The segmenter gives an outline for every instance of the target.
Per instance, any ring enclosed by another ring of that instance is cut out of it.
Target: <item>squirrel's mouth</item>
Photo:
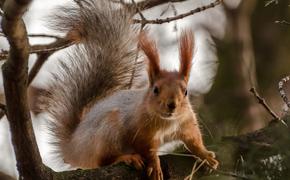
[[[173,115],[173,113],[171,112],[164,112],[166,113],[162,113],[161,116],[168,117],[174,116]]]
[[[175,120],[176,118],[175,119],[175,114],[171,112],[163,112],[165,113],[160,113],[159,115],[161,119],[170,120]]]
[[[182,113],[172,112],[162,112],[164,113],[160,113],[159,116],[161,119],[173,121],[173,120],[177,120],[181,118],[182,118],[183,114]]]

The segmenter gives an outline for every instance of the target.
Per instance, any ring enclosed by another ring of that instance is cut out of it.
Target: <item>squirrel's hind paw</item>
[[[114,164],[121,162],[124,162],[125,164],[134,166],[137,170],[140,170],[144,168],[144,163],[142,157],[138,154],[125,154],[127,155],[122,155],[118,157],[116,161],[115,160]]]

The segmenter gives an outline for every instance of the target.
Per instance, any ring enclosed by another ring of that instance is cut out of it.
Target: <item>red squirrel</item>
[[[160,163],[157,151],[162,143],[177,140],[182,140],[190,152],[206,160],[210,166],[217,169],[218,163],[213,152],[207,150],[204,145],[198,123],[187,94],[187,85],[191,69],[194,47],[193,34],[189,31],[185,31],[181,34],[179,47],[180,55],[180,66],[179,71],[168,71],[160,69],[158,52],[155,42],[144,33],[139,34],[131,27],[133,13],[127,9],[113,7],[108,0],[95,1],[91,0],[85,0],[72,7],[63,7],[61,13],[56,15],[53,19],[56,29],[69,33],[67,37],[79,43],[67,57],[71,59],[69,64],[62,63],[59,73],[54,74],[55,79],[46,94],[42,96],[42,102],[45,108],[55,120],[51,122],[51,130],[56,139],[55,145],[59,154],[66,162],[74,167],[85,168],[94,168],[119,162],[124,162],[132,165],[139,169],[145,168],[149,177],[155,180],[163,179]],[[138,43],[145,55],[148,63],[149,86],[144,89],[128,89],[133,70],[139,71],[141,64],[135,63],[136,49]]]

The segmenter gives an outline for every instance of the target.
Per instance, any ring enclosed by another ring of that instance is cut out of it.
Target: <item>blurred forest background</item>
[[[219,69],[212,89],[205,97],[206,111],[204,115],[211,114],[209,118],[218,123],[219,127],[214,130],[222,135],[248,132],[265,126],[272,118],[268,112],[258,103],[253,95],[249,91],[251,87],[256,87],[274,111],[278,114],[283,114],[286,107],[278,92],[278,82],[284,77],[289,74],[290,66],[289,56],[290,52],[289,47],[290,43],[289,24],[278,22],[287,21],[290,16],[290,10],[289,1],[273,1],[269,4],[270,1],[258,1],[252,0],[242,2],[237,9],[226,9],[228,21],[225,39],[216,41],[219,60]]]
[[[209,44],[202,49],[206,53],[217,53],[218,65],[217,71],[210,72],[207,89],[200,93],[192,93],[192,99],[200,120],[206,142],[209,148],[217,152],[223,170],[233,172],[233,176],[223,175],[202,176],[203,179],[290,179],[290,130],[280,122],[274,125],[268,124],[274,119],[257,100],[255,96],[250,92],[250,88],[255,87],[257,91],[265,100],[277,115],[290,124],[288,108],[280,96],[278,89],[278,84],[280,80],[290,74],[290,0],[225,0],[221,7],[215,7],[206,15],[207,11],[200,13],[206,23],[192,23],[199,28],[192,28],[196,30],[201,29],[207,35],[199,37],[206,37],[204,42]],[[0,158],[0,171],[13,177],[18,176],[14,166],[15,164],[11,144],[7,144],[10,135],[7,131],[8,126],[3,119],[0,123],[0,147],[1,151]],[[158,28],[154,34],[160,38],[160,44],[169,43],[164,40],[169,36],[160,37],[164,29],[159,30],[158,35]],[[38,143],[42,155],[48,153],[44,144]],[[36,81],[31,85],[46,84],[43,79],[36,77]],[[290,97],[290,81],[284,85],[286,93]],[[192,92],[199,92],[200,87],[198,83],[192,87]],[[7,42],[0,41],[0,49],[7,49]],[[210,38],[213,38],[215,48],[211,49],[212,43]],[[217,64],[213,56],[213,64],[215,70]],[[34,127],[44,126],[34,122]],[[27,16],[27,25],[32,17]],[[165,6],[155,14],[162,12]],[[43,68],[50,69],[51,64]],[[49,165],[51,161],[43,159]],[[195,6],[208,4],[204,2]],[[37,139],[41,137],[36,131]],[[172,28],[177,24],[170,23]],[[218,17],[226,17],[225,23],[223,19]],[[34,19],[38,13],[33,13]],[[164,12],[162,16],[169,15]],[[263,128],[267,130],[256,131]],[[152,13],[147,11],[145,15]],[[165,24],[164,28],[169,28]],[[214,18],[216,14],[220,15]],[[199,43],[203,43],[202,39]]]

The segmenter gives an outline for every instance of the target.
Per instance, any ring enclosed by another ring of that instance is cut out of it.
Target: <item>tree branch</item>
[[[42,34],[28,34],[28,37],[43,38],[49,38],[60,39],[62,38],[56,35]],[[4,36],[5,38],[5,34],[4,33],[0,31],[0,36]]]
[[[38,57],[36,61],[29,74],[28,83],[29,84],[31,83],[38,73],[42,66],[53,53],[61,49],[63,49],[70,46],[74,44],[74,42],[69,40],[65,38],[62,38],[58,39],[54,42],[50,44],[46,45],[37,45],[32,48],[31,48],[33,52],[38,54]]]
[[[260,160],[276,154],[284,153],[288,151],[288,146],[284,149],[280,148],[282,144],[287,144],[290,139],[290,135],[289,126],[285,126],[280,123],[276,123],[271,126],[268,126],[262,129],[249,133],[243,135],[223,137],[222,140],[211,145],[215,150],[217,157],[221,163],[221,165],[218,170],[214,170],[212,174],[225,177],[235,177],[239,179],[256,179],[246,174],[237,172],[236,165],[237,159],[242,156],[246,159],[255,157],[255,161],[256,165],[259,164]],[[96,176],[100,179],[131,179],[135,180],[143,179],[146,177],[144,172],[137,171],[132,167],[122,164],[108,166],[97,169],[83,170],[77,170],[61,172],[55,172],[52,178],[58,180],[69,179],[95,179]],[[191,174],[194,164],[202,162],[190,154],[170,153],[168,155],[160,156],[161,163],[164,179],[183,179]],[[198,178],[200,177],[209,175],[207,167],[203,166],[198,172],[194,172],[194,177]],[[290,117],[284,117],[286,124],[290,123]]]
[[[149,0],[143,1],[136,3],[136,6],[132,3],[126,3],[121,0],[112,0],[112,2],[119,3],[120,3],[126,8],[131,9],[135,9],[136,7],[137,5],[141,11],[149,9],[163,4],[170,3],[181,2],[188,1],[186,0]],[[138,12],[137,8],[136,10],[136,14]]]
[[[71,171],[59,172],[54,174],[54,179],[58,180],[73,179],[95,179],[96,176],[99,179],[112,179],[117,180],[130,179],[134,180],[147,179],[146,174],[142,171],[137,171],[132,167],[121,163],[119,164],[113,165],[97,169],[83,170],[75,170]],[[202,161],[189,156],[164,155],[165,156],[160,156],[161,165],[164,177],[164,179],[185,179],[190,173],[191,175],[192,167],[196,164]],[[238,175],[234,173],[220,170],[213,171],[214,174],[222,174],[226,176],[233,177],[237,177],[243,179],[249,179],[245,177]],[[194,176],[197,177],[209,174],[205,166],[202,166],[197,173],[195,172]]]
[[[56,41],[45,45],[34,45],[30,47],[29,52],[30,54],[37,53],[44,53],[55,52],[55,51],[63,49],[68,47],[74,44],[75,44],[75,42],[70,40],[66,38],[58,38]],[[0,60],[4,60],[7,59],[8,55],[8,51],[5,51],[2,50],[1,54],[0,52]]]
[[[250,90],[257,99],[260,104],[265,108],[268,113],[269,111],[269,113],[274,119],[279,120],[280,120],[280,118],[269,106],[266,102],[265,99],[264,99],[259,95],[254,87],[253,86]]]
[[[191,15],[198,13],[203,11],[214,7],[220,4],[221,4],[222,0],[216,0],[216,1],[207,5],[197,8],[186,13],[171,17],[169,17],[162,19],[149,20],[143,19],[134,19],[133,21],[134,23],[149,24],[158,24],[169,23],[169,22],[184,18]]]
[[[10,48],[7,60],[2,67],[6,102],[8,119],[12,136],[12,142],[17,162],[17,168],[19,173],[20,179],[44,179],[49,178],[49,175],[45,175],[45,171],[42,165],[42,161],[38,150],[33,130],[27,100],[28,59],[29,55],[29,45],[26,28],[22,18],[23,14],[26,12],[31,0],[7,0],[4,2],[3,9],[4,14],[2,21],[2,29],[10,45]]]

